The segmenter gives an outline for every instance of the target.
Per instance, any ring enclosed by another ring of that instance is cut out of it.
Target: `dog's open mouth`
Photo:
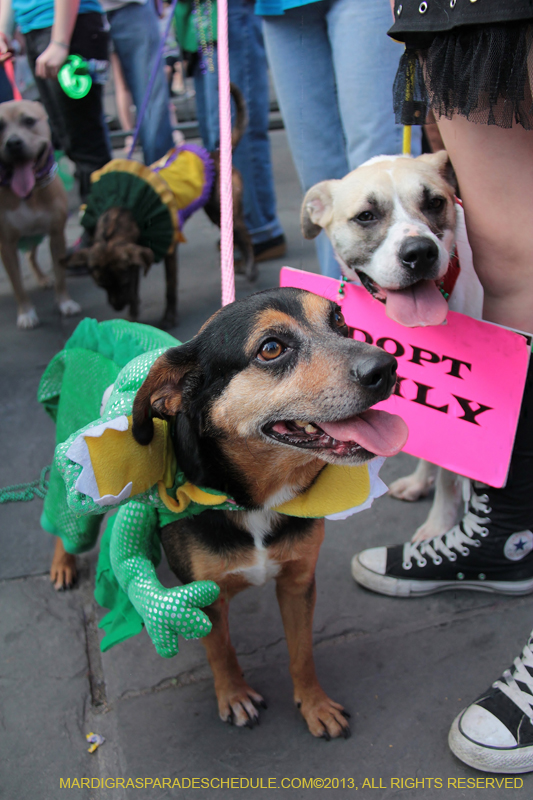
[[[22,199],[28,197],[35,185],[36,181],[34,167],[34,161],[13,164],[12,175],[10,182],[10,187],[15,194]]]
[[[377,299],[385,303],[387,316],[402,325],[408,327],[436,325],[440,325],[446,320],[448,305],[434,280],[421,280],[404,289],[393,290],[379,286],[363,272],[357,272],[363,286]]]
[[[28,198],[36,184],[36,171],[44,166],[46,162],[42,163],[49,152],[50,145],[48,142],[44,142],[39,150],[35,159],[25,158],[22,152],[20,156],[10,160],[7,166],[10,173],[9,184],[11,189],[16,195],[22,199]]]
[[[399,416],[380,410],[371,409],[353,417],[333,422],[309,422],[302,420],[283,421],[270,424],[264,428],[265,435],[286,444],[307,449],[326,451],[340,457],[347,457],[368,453],[381,456],[392,456],[399,452],[406,443],[408,435],[407,425]]]

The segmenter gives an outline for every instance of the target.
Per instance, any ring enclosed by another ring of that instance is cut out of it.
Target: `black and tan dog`
[[[171,568],[182,582],[214,580],[221,589],[219,600],[205,610],[214,626],[204,641],[214,677],[220,717],[239,726],[251,726],[258,720],[258,706],[264,706],[263,698],[246,683],[228,635],[228,601],[241,590],[274,577],[289,651],[294,698],[313,736],[328,738],[350,735],[344,708],[325,694],[316,678],[312,650],[312,623],[315,600],[315,568],[324,534],[324,519],[297,518],[276,512],[276,507],[309,489],[326,465],[360,465],[377,455],[392,455],[400,450],[406,439],[406,425],[396,416],[368,409],[390,395],[396,380],[396,360],[383,350],[351,339],[339,306],[302,290],[286,288],[261,292],[223,308],[208,321],[194,340],[168,351],[155,362],[135,398],[133,409],[133,433],[139,444],[148,445],[153,438],[153,416],[172,421],[173,439],[177,460],[191,484],[210,487],[233,497],[245,511],[206,510],[202,514],[162,527],[161,540]]]
[[[118,312],[129,306],[129,318],[135,321],[138,317],[140,276],[147,273],[154,260],[154,255],[151,249],[140,244],[140,231],[131,209],[120,207],[111,207],[98,218],[92,244],[71,254],[64,262],[67,269],[88,269],[96,284],[106,291],[110,305]],[[243,255],[243,272],[250,281],[256,280],[257,273],[252,242],[244,220],[243,201],[243,182],[239,171],[234,168],[232,174],[234,244]],[[177,325],[178,257],[176,245],[164,258],[165,276],[165,309],[161,324],[164,329]],[[220,164],[219,151],[208,154],[215,175],[210,195],[204,202],[204,211],[213,223],[220,227]],[[246,129],[247,123],[247,112],[245,102],[238,88],[232,84],[231,93],[235,103],[236,112],[234,126],[232,130],[232,149],[236,148]]]

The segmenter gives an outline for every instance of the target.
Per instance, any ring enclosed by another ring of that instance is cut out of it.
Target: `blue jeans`
[[[143,5],[133,2],[107,14],[110,26],[110,36],[121,64],[126,83],[130,90],[136,107],[139,112],[150,79],[154,60],[160,44],[160,35],[157,17],[153,1],[149,0]],[[169,114],[169,95],[168,86],[164,73],[164,65],[161,59],[157,76],[140,130],[140,137],[145,163],[149,165],[163,156],[174,146]]]
[[[283,230],[277,217],[268,128],[269,100],[267,64],[260,21],[253,12],[253,5],[246,0],[228,0],[228,29],[230,72],[231,81],[237,85],[243,94],[247,107],[249,122],[245,133],[233,155],[233,163],[241,172],[244,189],[243,203],[246,222],[253,244],[267,241],[282,234]],[[218,78],[216,48],[214,58],[215,72],[202,74],[198,64],[195,70],[195,81],[198,121],[204,146],[211,151],[217,148],[219,143],[218,94]]]
[[[64,150],[76,166],[81,202],[85,203],[91,189],[90,174],[105,165],[112,157],[111,145],[103,113],[103,85],[94,81],[87,95],[78,99],[69,98],[56,80],[34,78],[40,98],[48,114],[54,147]],[[108,36],[104,25],[105,21],[101,13],[78,14],[70,43],[70,52],[88,59],[106,60],[108,51]],[[29,67],[35,77],[35,61],[50,44],[52,27],[30,30],[24,35]]]
[[[291,151],[303,192],[322,180],[339,179],[374,155],[402,153],[402,127],[395,124],[392,102],[392,86],[403,46],[392,41],[386,33],[392,22],[389,0],[320,0],[287,11],[281,16],[263,16],[263,29],[269,62]],[[324,231],[316,240],[322,274],[337,278],[341,273]],[[421,130],[413,127],[413,154],[420,154]]]

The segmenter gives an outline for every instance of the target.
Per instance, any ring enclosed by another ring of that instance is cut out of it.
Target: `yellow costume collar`
[[[176,498],[172,497],[167,490],[174,486],[177,464],[167,422],[154,418],[154,438],[148,446],[139,445],[133,437],[131,429],[131,417],[122,416],[88,429],[79,435],[69,450],[69,458],[84,467],[75,488],[89,496],[100,506],[114,505],[147,491],[156,485],[159,496],[168,510],[176,514],[183,514],[191,502],[208,507],[215,507],[225,504],[239,508],[232,499],[226,495],[200,488],[186,481],[176,489]],[[377,475],[384,459],[375,459],[367,464],[350,467],[346,466],[326,465],[310,488],[296,497],[278,506],[274,510],[290,516],[316,518],[343,518],[370,506],[373,500],[385,492],[386,487]]]

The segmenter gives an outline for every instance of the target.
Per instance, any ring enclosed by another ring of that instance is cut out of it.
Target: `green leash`
[[[43,500],[47,492],[49,483],[46,479],[46,474],[51,468],[51,464],[42,469],[39,479],[29,483],[24,483],[6,487],[0,490],[0,504],[11,502],[30,501],[37,497]]]

